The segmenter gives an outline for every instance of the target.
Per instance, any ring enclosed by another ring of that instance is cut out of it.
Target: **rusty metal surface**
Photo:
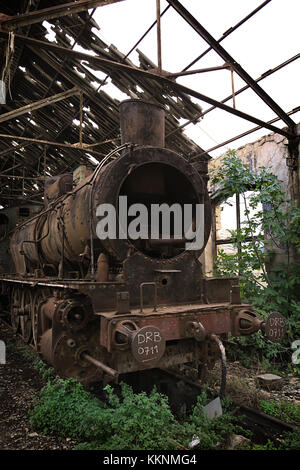
[[[44,360],[46,360],[49,364],[53,365],[53,352],[52,333],[52,329],[48,329],[41,335],[40,340],[39,347],[39,351]]]
[[[54,200],[66,193],[72,191],[73,187],[73,177],[71,173],[66,174],[57,176],[58,177],[49,178],[45,180],[44,202],[47,206],[49,202]]]
[[[263,330],[265,331],[267,338],[273,342],[281,342],[286,333],[286,325],[285,318],[278,312],[272,312],[268,317],[264,324],[263,325]]]
[[[91,8],[104,6],[110,4],[119,2],[124,0],[79,0],[75,1],[69,2],[64,1],[62,5],[55,5],[47,8],[39,9],[38,11],[12,16],[0,15],[0,29],[2,28],[8,31],[13,31],[19,27],[31,25],[46,20],[56,19],[61,17],[79,13]]]
[[[197,171],[183,158],[174,152],[168,149],[160,149],[148,147],[138,147],[126,152],[121,158],[115,160],[104,168],[102,178],[97,181],[95,189],[94,212],[99,204],[104,203],[116,204],[117,195],[127,195],[128,199],[128,204],[136,201],[131,199],[132,192],[129,178],[134,180],[133,185],[141,181],[140,171],[145,167],[146,172],[143,176],[143,187],[152,187],[149,185],[154,183],[151,195],[150,191],[148,195],[150,201],[158,197],[160,190],[163,193],[159,195],[164,197],[167,189],[163,187],[161,189],[157,187],[155,181],[159,178],[163,178],[168,181],[168,172],[170,172],[170,177],[177,176],[180,180],[181,185],[185,185],[186,190],[190,192],[190,199],[205,204],[205,240],[204,245],[206,243],[210,232],[210,220],[211,216],[209,203],[205,198],[207,194],[206,186]],[[128,251],[132,246],[132,242],[120,239],[110,240],[107,239],[102,241],[104,248],[115,257],[122,261],[126,259]],[[171,197],[178,200],[179,194],[176,195],[176,186],[174,186],[174,194],[169,190]],[[153,171],[155,165],[156,170],[152,177],[146,176]],[[130,167],[130,177],[127,176]],[[143,196],[138,190],[138,195]]]
[[[233,286],[238,285],[238,278],[226,278],[212,277],[210,278],[204,278],[204,287],[205,297],[208,303],[224,302],[228,302],[232,299],[230,297],[230,293],[232,290]],[[238,300],[238,298],[236,295],[235,299]]]
[[[94,365],[102,371],[106,373],[114,378],[117,378],[119,374],[118,373],[117,371],[107,366],[101,362],[92,357],[88,354],[83,352],[81,355],[82,360],[85,361],[89,362]]]
[[[193,362],[195,355],[195,351],[194,340],[187,339],[173,344],[167,342],[165,351],[159,362],[159,368],[168,368],[188,362]],[[134,359],[131,350],[127,350],[129,351],[115,352],[111,355],[111,365],[121,373],[128,373],[151,368],[151,364],[147,365],[147,362],[141,363]],[[154,363],[155,367],[158,367],[158,363]]]
[[[107,282],[108,280],[109,268],[109,264],[107,256],[103,253],[101,253],[98,258],[97,263],[97,269],[96,278],[97,282]]]
[[[142,258],[142,265],[148,265],[152,261],[152,267],[157,269],[161,268],[162,260],[157,262],[151,256],[152,248],[140,246],[127,239],[114,239],[98,240],[96,233],[97,220],[95,216],[98,205],[108,203],[115,205],[118,195],[127,194],[131,204],[132,190],[123,185],[124,178],[128,175],[128,164],[131,169],[131,175],[134,175],[134,169],[154,164],[164,179],[163,192],[159,195],[167,199],[171,197],[176,199],[176,194],[171,191],[168,179],[176,175],[190,194],[190,200],[205,204],[205,229],[204,244],[202,249],[190,255],[191,261],[204,250],[210,231],[211,215],[206,186],[199,174],[186,160],[170,150],[147,147],[138,147],[132,151],[127,152],[120,158],[106,165],[96,176],[90,175],[70,193],[59,197],[54,205],[40,216],[18,228],[12,239],[11,250],[17,272],[29,273],[36,269],[42,269],[47,276],[64,276],[64,270],[79,271],[78,264],[85,272],[89,265],[89,257],[88,248],[90,241],[90,224],[94,241],[94,247],[99,254],[105,250],[119,262],[127,261],[128,250],[133,248],[139,252],[145,253],[147,257],[147,264]],[[179,254],[182,250],[176,245],[171,244],[168,248],[168,257],[178,260],[187,256],[186,252]],[[164,243],[155,249],[156,256],[165,252],[166,247]],[[172,269],[172,262],[166,260],[162,266],[167,269]],[[134,278],[134,284],[144,282],[144,277],[139,280]],[[147,196],[150,202],[153,196],[150,191]],[[184,191],[180,197],[188,197]],[[135,268],[130,260],[131,270]],[[90,197],[93,201],[90,208]],[[134,258],[138,263],[140,258]]]
[[[148,282],[155,282],[157,285],[157,300],[158,304],[163,305],[184,303],[194,301],[201,300],[203,292],[202,281],[202,270],[201,265],[192,253],[187,251],[174,258],[166,259],[162,260],[148,257],[139,252],[134,254],[131,258],[125,260],[124,265],[124,272],[127,282],[130,287],[130,293],[132,306],[140,305],[140,286],[146,278]],[[153,306],[153,288],[150,286],[145,286],[143,293],[143,307]],[[190,268],[186,269],[187,265]]]
[[[165,112],[163,106],[150,103],[139,100],[126,100],[121,103],[119,107],[120,113],[121,144],[129,142],[142,145],[147,145],[157,147],[165,147]]]
[[[131,344],[131,350],[134,358],[140,363],[150,365],[152,366],[158,362],[162,357],[165,351],[166,341],[161,331],[156,327],[152,325],[146,325],[133,333]]]
[[[38,351],[48,362],[52,363],[59,374],[68,377],[75,377],[84,382],[89,382],[108,375],[105,367],[115,370],[120,374],[155,367],[170,367],[187,362],[194,362],[196,367],[203,365],[202,374],[206,367],[212,367],[217,357],[217,352],[210,343],[210,335],[215,334],[222,337],[233,331],[234,319],[238,317],[238,313],[247,309],[245,305],[236,306],[229,303],[222,304],[191,304],[159,307],[155,313],[152,308],[148,308],[141,314],[138,307],[130,313],[122,314],[115,311],[94,315],[92,306],[86,296],[75,290],[55,289],[55,282],[47,295],[46,286],[39,284],[26,289],[38,289],[41,294],[36,300],[38,304]],[[22,302],[22,297],[14,294],[15,303]],[[95,361],[86,361],[82,355],[87,354]],[[202,335],[193,327],[200,324]],[[31,286],[25,280],[23,286]],[[99,364],[103,364],[102,370]],[[114,374],[108,374],[113,378]]]
[[[160,309],[156,314],[150,313],[146,316],[144,315],[131,313],[130,315],[113,315],[107,316],[101,315],[100,340],[100,344],[110,351],[115,348],[120,349],[119,345],[115,340],[115,332],[120,330],[119,325],[125,322],[133,322],[136,326],[136,331],[149,325],[158,328],[162,335],[166,341],[172,341],[187,338],[195,338],[194,330],[190,324],[194,322],[201,322],[206,333],[227,334],[232,330],[231,311],[229,306],[220,305],[216,311],[206,305],[202,305],[202,309],[196,308],[188,312],[185,311],[184,306],[181,306],[181,312],[174,311],[169,313],[165,313]],[[130,343],[126,342],[127,346]],[[122,350],[124,345],[122,344]]]

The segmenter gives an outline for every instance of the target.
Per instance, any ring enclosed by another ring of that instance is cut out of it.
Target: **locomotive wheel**
[[[205,363],[198,365],[198,380],[199,380],[201,384],[205,384],[205,383],[207,379],[208,371],[207,364]]]
[[[39,304],[42,299],[38,292],[35,292],[32,297],[31,319],[32,331],[32,337],[34,348],[37,349],[38,337],[38,308]]]
[[[22,304],[21,301],[22,301],[21,292],[18,287],[13,287],[11,297],[11,310],[10,308],[11,314],[11,322],[13,330],[15,334],[19,331],[20,323],[19,309],[20,309]]]
[[[32,313],[32,293],[29,289],[25,289],[23,292],[22,297],[22,306],[23,314],[20,321],[22,335],[25,342],[29,342],[31,338],[32,330],[31,311]]]
[[[39,337],[38,339],[38,312],[40,303],[44,300],[49,297],[51,297],[52,293],[51,290],[47,288],[47,289],[40,290],[36,290],[32,295],[31,321],[32,331],[32,341],[35,349],[37,350]]]

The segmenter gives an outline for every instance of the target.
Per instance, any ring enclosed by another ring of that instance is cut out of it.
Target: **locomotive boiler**
[[[8,296],[12,323],[15,331],[20,331],[26,341],[32,341],[42,358],[51,364],[61,376],[74,377],[86,383],[102,379],[117,379],[120,374],[155,368],[172,368],[187,364],[201,373],[212,366],[219,355],[220,341],[231,335],[247,335],[265,328],[265,323],[258,319],[250,306],[241,303],[238,281],[233,278],[209,278],[204,276],[199,258],[206,245],[211,230],[211,212],[207,186],[207,160],[201,160],[193,165],[185,156],[165,147],[164,138],[165,132],[164,109],[160,106],[136,100],[126,100],[120,106],[121,146],[103,159],[94,170],[74,186],[73,174],[66,174],[51,178],[45,184],[44,207],[41,212],[17,226],[10,240],[10,251],[13,264],[12,273],[2,274],[2,294]],[[120,236],[100,239],[97,235],[97,208],[104,204],[114,206],[118,223],[125,215],[119,210],[118,202],[125,195],[129,207],[139,203],[150,210],[152,205],[202,205],[204,209],[202,246],[197,250],[186,250],[186,238],[176,238],[171,230],[170,236],[135,238]]]

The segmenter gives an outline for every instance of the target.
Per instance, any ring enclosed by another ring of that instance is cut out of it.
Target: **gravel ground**
[[[238,360],[232,363],[227,363],[227,388],[226,386],[227,395],[236,401],[247,406],[257,407],[260,400],[290,401],[300,406],[300,380],[292,375],[294,374],[281,372],[279,377],[282,377],[283,381],[282,387],[277,390],[265,390],[259,387],[257,383],[256,378],[258,375],[267,373],[266,370],[258,368],[245,368]],[[217,389],[219,385],[221,372],[219,363],[216,364],[213,370],[209,372],[208,380],[211,386],[215,389]]]

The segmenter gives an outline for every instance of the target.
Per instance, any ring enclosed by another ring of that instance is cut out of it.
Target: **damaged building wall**
[[[245,145],[237,149],[237,154],[241,160],[253,170],[258,171],[260,167],[267,167],[281,180],[288,199],[298,196],[294,194],[295,188],[289,175],[289,169],[287,165],[288,149],[288,142],[286,138],[281,135],[273,133],[262,137],[256,141]],[[205,263],[204,271],[208,275],[212,275],[214,265],[214,261],[217,251],[216,240],[224,237],[225,228],[222,222],[222,216],[221,205],[215,200],[212,207],[214,222],[210,238],[204,253]],[[281,262],[285,262],[286,256],[285,251],[274,246],[274,254],[269,269]],[[211,160],[209,164],[210,169],[217,168],[221,165],[224,155]],[[232,252],[232,245],[220,245],[225,251]],[[232,229],[236,229],[236,224],[235,217],[232,217]],[[210,186],[210,192],[212,196],[214,191]],[[228,216],[226,222],[226,228],[228,228]],[[241,206],[241,214],[243,210]],[[297,126],[300,130],[300,125]],[[228,232],[228,238],[230,237]]]

